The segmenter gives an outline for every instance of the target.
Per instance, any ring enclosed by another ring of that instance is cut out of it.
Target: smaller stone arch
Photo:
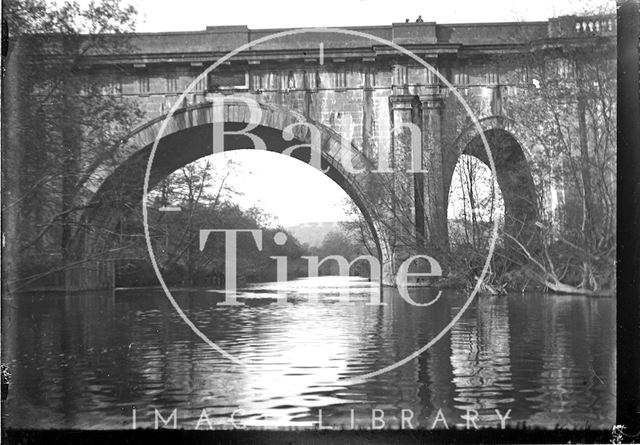
[[[479,120],[480,126],[484,132],[492,130],[502,130],[512,135],[516,141],[521,141],[530,139],[530,133],[526,128],[511,118],[504,116],[489,116]],[[469,125],[462,130],[455,140],[454,145],[456,152],[460,155],[471,141],[479,134],[475,125]],[[520,145],[523,154],[529,163],[533,162],[533,154],[529,147],[525,145]]]
[[[505,208],[505,232],[518,237],[529,236],[532,227],[539,218],[539,195],[536,189],[534,178],[531,167],[533,158],[532,153],[518,141],[524,140],[526,136],[525,130],[513,120],[503,116],[493,116],[480,120],[480,125],[489,145],[496,170],[497,181],[503,196]],[[453,173],[460,157],[464,154],[473,156],[489,167],[489,159],[482,139],[477,129],[473,125],[464,129],[454,142],[450,156],[451,161],[445,166],[445,188],[447,208]]]

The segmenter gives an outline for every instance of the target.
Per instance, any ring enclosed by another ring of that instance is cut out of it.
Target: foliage
[[[210,234],[204,249],[199,249],[200,231],[216,229],[262,230],[262,249],[258,248],[251,234],[239,234],[237,242],[237,274],[239,282],[276,281],[276,262],[271,256],[284,256],[288,257],[290,277],[306,274],[305,262],[300,259],[307,252],[294,237],[283,229],[269,224],[269,216],[257,208],[243,209],[232,202],[237,192],[227,185],[227,178],[234,173],[236,166],[232,161],[217,169],[208,157],[179,169],[170,175],[150,193],[152,208],[149,217],[150,234],[156,259],[164,279],[170,285],[200,286],[219,287],[224,286],[226,249],[224,233]],[[128,249],[127,258],[119,261],[117,275],[118,285],[157,285],[157,279],[150,267],[146,245],[140,237],[136,237]],[[132,211],[122,232],[131,233],[142,233],[140,214]],[[287,242],[281,246],[273,242],[276,232],[284,232],[287,236]],[[179,207],[180,212],[162,212],[161,208],[166,206]]]
[[[545,214],[539,225],[542,248],[535,252],[525,250],[532,273],[554,291],[597,292],[615,287],[616,193],[616,64],[608,47],[595,44],[590,47],[571,50],[552,60],[543,60],[533,57],[528,62],[532,82],[507,104],[509,113],[528,127],[529,145],[536,148],[534,165],[548,182],[549,199],[558,199],[558,211],[554,214]]]
[[[319,257],[320,261],[324,258],[335,255],[343,257],[350,262],[359,256],[364,255],[370,255],[365,250],[360,242],[352,238],[347,230],[338,230],[327,233],[320,246],[311,250],[311,254]],[[320,266],[319,271],[320,275],[340,275],[337,261],[328,260]],[[350,273],[361,276],[370,276],[369,266],[364,262],[358,262],[350,269]]]
[[[449,240],[451,245],[457,245],[464,244],[473,246],[479,249],[486,249],[495,218],[500,220],[504,218],[504,204],[501,192],[492,177],[490,170],[477,159],[471,156],[462,154],[453,174],[450,195],[453,199],[449,203]]]
[[[87,204],[80,199],[83,189],[92,185],[86,182],[95,169],[113,160],[118,142],[142,117],[142,113],[134,102],[118,94],[118,85],[94,76],[84,63],[91,54],[121,51],[128,46],[126,38],[112,39],[112,35],[133,31],[137,11],[119,0],[93,1],[87,4],[74,1],[57,4],[40,0],[9,0],[2,3],[10,43],[5,61],[8,74],[3,83],[4,106],[6,111],[3,115],[3,159],[4,187],[3,212],[6,224],[11,224],[10,255],[33,267],[43,253],[70,256],[70,245],[73,233],[81,228],[80,217]],[[5,99],[13,95],[15,100]]]

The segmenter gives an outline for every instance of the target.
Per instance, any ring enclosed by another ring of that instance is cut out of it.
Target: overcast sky
[[[394,22],[403,22],[407,18],[414,20],[420,15],[427,21],[446,23],[515,21],[521,20],[542,21],[555,16],[597,9],[612,2],[604,0],[517,0],[453,0],[439,1],[417,0],[402,1],[368,0],[328,0],[312,2],[297,0],[272,1],[248,0],[239,1],[165,0],[130,0],[140,12],[138,31],[146,32],[204,30],[207,26],[246,25],[251,28],[328,27],[375,25],[388,25]],[[336,185],[316,170],[297,161],[268,153],[253,154],[240,151],[231,155],[236,160],[241,161],[242,171],[231,179],[233,187],[243,194],[237,201],[244,207],[259,206],[276,217],[281,224],[287,226],[305,222],[345,220],[342,208],[347,195]]]
[[[551,17],[594,9],[604,4],[613,5],[612,1],[600,0],[448,0],[443,1],[415,0],[333,0],[316,1],[288,0],[271,1],[257,0],[230,1],[192,0],[130,0],[140,11],[139,31],[162,31],[203,30],[208,26],[231,25],[247,25],[251,28],[307,27],[381,25],[387,25],[393,22],[403,22],[407,18],[414,20],[421,14],[425,21],[432,21],[444,23],[514,21],[521,20],[546,20]]]

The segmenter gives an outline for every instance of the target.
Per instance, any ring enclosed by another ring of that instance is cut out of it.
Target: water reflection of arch
[[[421,384],[420,389],[420,397],[422,404],[426,408],[423,414],[428,420],[426,426],[431,428],[440,408],[448,421],[454,417],[454,400],[453,369],[451,361],[451,337],[449,333],[437,342],[417,359],[419,380]],[[425,339],[430,339],[436,336],[458,311],[455,307],[463,296],[446,295],[448,298],[440,298],[437,303],[424,309],[426,314],[415,313],[416,323],[423,321],[420,325],[424,330]],[[431,289],[418,290],[424,294],[419,301],[428,301],[432,299],[437,290]],[[436,427],[443,427],[441,421]]]
[[[508,298],[493,296],[482,296],[476,300],[473,310],[468,312],[451,330],[451,361],[455,391],[456,421],[465,422],[461,416],[466,414],[466,409],[475,410],[479,413],[480,422],[493,424],[500,423],[494,409],[499,409],[503,414],[512,407],[514,386],[512,382],[510,343],[511,339]]]
[[[101,352],[120,340],[121,332],[111,328],[115,309],[114,291],[87,291],[82,293],[46,292],[33,292],[17,294],[11,302],[2,306],[2,322],[3,338],[2,353],[3,363],[8,364],[12,375],[8,400],[2,402],[6,412],[11,412],[10,422],[12,428],[33,428],[36,420],[37,428],[72,428],[87,404],[85,379],[90,378],[105,384],[112,382],[115,389],[119,369],[106,368]],[[7,420],[3,412],[3,423]],[[81,366],[75,366],[81,360]]]
[[[379,392],[387,391],[379,398],[387,398],[389,394],[393,394],[395,406],[393,414],[399,415],[401,408],[411,409],[414,414],[414,424],[424,428],[430,428],[440,408],[448,419],[451,418],[453,393],[449,335],[445,336],[415,359],[392,371],[377,378],[386,384]],[[385,318],[379,350],[385,352],[387,359],[383,364],[387,365],[394,361],[387,357],[393,357],[397,360],[406,357],[436,337],[451,319],[453,300],[449,298],[441,298],[433,305],[426,307],[419,307],[410,304],[400,297],[396,288],[385,288],[385,300],[388,304],[383,314]],[[412,299],[420,304],[433,300],[439,290],[424,288],[410,288],[408,292]],[[394,340],[394,347],[386,349],[382,348],[384,337]],[[436,427],[444,427],[441,421]]]

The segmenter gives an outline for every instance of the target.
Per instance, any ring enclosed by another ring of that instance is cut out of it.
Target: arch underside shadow
[[[125,215],[141,206],[145,174],[153,142],[137,150],[109,174],[92,197],[89,205],[83,216],[83,223],[75,238],[75,251],[82,256],[109,251],[114,242],[114,230]],[[149,185],[150,190],[177,169],[213,153],[212,141],[213,127],[211,123],[203,123],[166,134],[159,141],[150,172]],[[380,178],[365,173],[357,178],[345,171],[337,156],[331,156],[337,152],[336,135],[327,129],[323,129],[323,145],[321,159],[322,170],[327,170],[324,174],[341,187],[359,208],[370,229],[376,245],[378,256],[383,264],[383,251],[375,205],[371,200],[371,191],[377,188],[375,184]],[[282,129],[260,125],[250,131],[264,140],[268,152],[282,153],[290,147],[311,142],[303,134],[294,132],[295,137],[289,141],[283,138]],[[251,139],[245,135],[226,133],[246,129],[246,122],[225,122],[224,152],[254,148]],[[298,147],[289,155],[310,166],[311,152],[310,148]],[[354,156],[360,158],[353,164],[359,168],[368,162],[358,151]],[[366,171],[374,170],[372,166],[367,165]],[[300,187],[298,183],[291,187]]]
[[[507,129],[494,128],[483,131],[490,148],[496,171],[496,179],[503,196],[505,211],[504,231],[514,236],[519,236],[538,220],[539,211],[537,194],[529,162],[521,146],[512,134]],[[453,171],[459,160],[459,155],[463,154],[473,156],[490,168],[487,152],[480,136],[476,134],[462,148],[450,172],[448,190],[450,190]]]

